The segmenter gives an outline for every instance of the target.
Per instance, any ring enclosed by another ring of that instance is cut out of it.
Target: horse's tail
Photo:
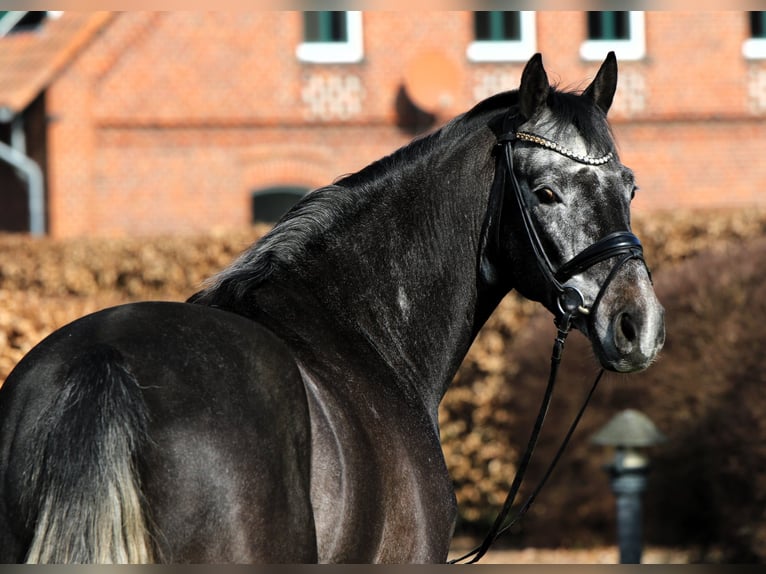
[[[139,450],[147,442],[148,413],[138,383],[120,353],[112,347],[100,345],[78,356],[71,362],[57,395],[38,421],[27,469],[30,481],[26,505],[34,532],[27,556],[27,563],[144,563],[153,561],[152,546],[143,509],[136,466]]]

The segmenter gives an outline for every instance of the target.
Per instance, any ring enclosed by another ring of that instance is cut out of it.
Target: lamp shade
[[[621,447],[649,447],[665,441],[666,437],[645,414],[633,409],[626,409],[614,416],[611,420],[592,436],[591,442],[599,445]]]

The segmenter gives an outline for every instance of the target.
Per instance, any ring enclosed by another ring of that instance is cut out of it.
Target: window
[[[535,12],[527,11],[485,11],[473,13],[474,35],[475,40],[468,46],[467,53],[468,59],[474,61],[524,61],[533,55],[536,49]]]
[[[346,42],[348,39],[348,34],[346,16],[346,12],[330,11],[325,11],[321,12],[304,12],[304,37],[307,42]]]
[[[588,36],[589,40],[626,40],[630,39],[630,31],[629,12],[623,11],[617,11],[595,12],[592,11],[587,13],[587,22]]]
[[[751,32],[751,37],[763,39],[766,38],[766,12],[754,12],[749,12],[749,16]]]
[[[520,14],[516,11],[511,12],[497,11],[485,11],[481,12],[475,12],[474,21],[475,38],[479,41],[518,41],[521,37],[521,31]]]
[[[44,11],[2,11],[0,14],[0,37],[12,33],[35,30],[43,21],[48,13]]]
[[[60,11],[0,11],[0,37],[15,33],[34,31],[41,26],[46,19],[51,18],[58,18],[63,13]]]
[[[323,63],[351,63],[361,61],[363,56],[362,27],[362,19],[361,12],[355,11],[309,11],[303,13],[303,35],[304,41],[297,47],[296,54],[299,59],[306,62]]]
[[[766,58],[766,12],[760,12],[754,11],[747,13],[748,17],[749,38],[743,44],[743,54],[746,58],[753,59],[761,59]]]
[[[645,54],[644,12],[635,11],[587,11],[587,40],[581,45],[580,52],[581,57],[586,60],[602,60],[609,51],[614,51],[618,58],[624,60],[637,60],[643,58]]]
[[[275,223],[296,203],[309,192],[308,188],[297,186],[278,186],[255,191],[252,195],[252,219],[253,223]]]

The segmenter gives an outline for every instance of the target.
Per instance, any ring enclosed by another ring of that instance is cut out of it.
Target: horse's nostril
[[[620,317],[619,325],[623,335],[627,341],[632,342],[636,340],[638,335],[637,331],[636,326],[631,316],[627,313],[623,313]]]

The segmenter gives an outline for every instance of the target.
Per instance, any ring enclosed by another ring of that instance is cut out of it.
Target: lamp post
[[[599,445],[614,447],[614,459],[604,467],[611,477],[611,487],[616,499],[618,541],[620,554],[620,564],[639,564],[641,560],[642,546],[642,495],[646,488],[649,460],[641,449],[663,442],[666,438],[646,415],[636,410],[628,409],[617,414],[591,438],[591,442]]]

